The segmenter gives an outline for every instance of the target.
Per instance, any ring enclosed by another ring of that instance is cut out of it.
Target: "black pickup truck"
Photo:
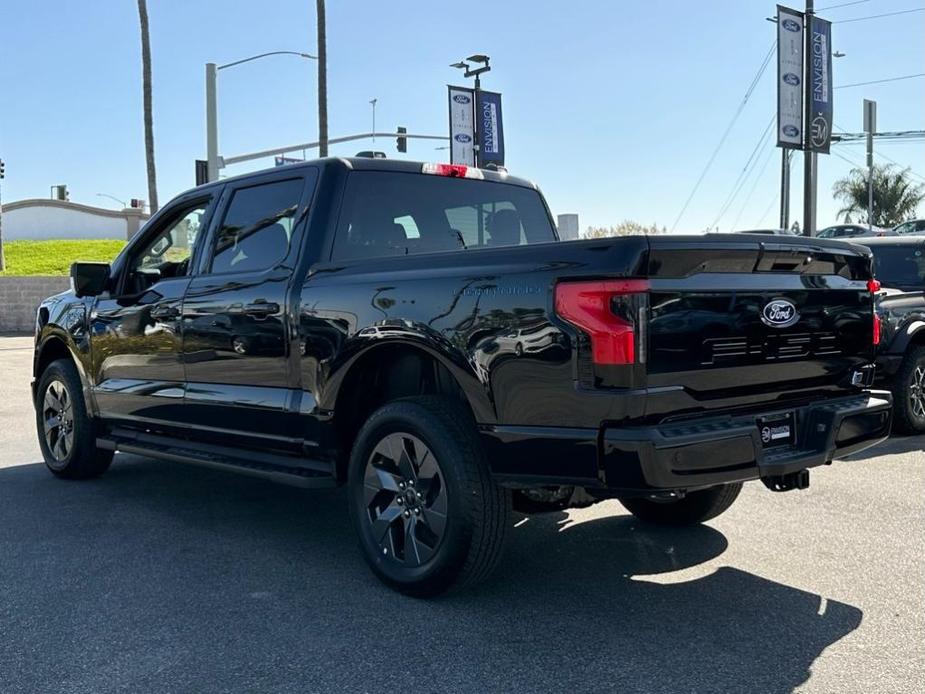
[[[925,236],[910,235],[858,240],[872,251],[874,258],[874,273],[882,286],[877,293],[876,308],[881,323],[881,337],[876,361],[877,369],[877,382],[890,389],[894,396],[894,430],[908,434],[919,434],[925,432]]]
[[[615,497],[645,522],[697,524],[728,509],[745,481],[759,479],[775,491],[806,487],[810,469],[884,439],[891,425],[891,394],[872,390],[875,321],[868,250],[842,242],[754,235],[625,237],[559,243],[547,206],[535,185],[503,173],[456,166],[356,158],[320,160],[212,183],[183,194],[154,215],[111,266],[79,262],[72,270],[74,289],[46,300],[37,312],[33,394],[41,449],[50,471],[63,478],[87,478],[104,473],[116,451],[221,468],[308,487],[348,486],[349,511],[364,557],[379,578],[401,592],[428,596],[487,575],[500,555],[513,504],[535,510]]]

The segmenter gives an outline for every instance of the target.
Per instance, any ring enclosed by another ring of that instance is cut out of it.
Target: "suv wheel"
[[[95,442],[95,425],[87,413],[82,393],[81,383],[75,365],[68,360],[57,360],[50,364],[42,374],[37,388],[36,413],[37,428],[40,446],[46,466],[56,476],[71,479],[85,479],[102,475],[109,467],[113,456],[112,452],[98,449]]]
[[[908,351],[893,382],[894,408],[894,426],[897,431],[908,434],[915,434],[925,432],[925,346],[917,346]]]
[[[662,500],[639,498],[620,499],[620,503],[636,517],[646,522],[662,525],[682,526],[698,524],[719,516],[732,505],[742,489],[742,482],[723,485],[707,489],[690,492],[680,499]]]
[[[492,482],[472,417],[446,398],[424,396],[394,401],[376,410],[359,432],[351,456],[348,473],[350,514],[358,534],[363,556],[377,577],[398,592],[424,597],[475,583],[486,577],[500,558],[510,515],[510,493]]]

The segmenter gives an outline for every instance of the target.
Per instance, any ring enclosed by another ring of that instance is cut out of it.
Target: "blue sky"
[[[482,5],[432,0],[328,0],[330,136],[369,131],[371,124],[370,98],[378,98],[377,126],[384,131],[404,124],[411,132],[444,134],[447,126],[446,83],[462,81],[448,64],[476,52],[490,54],[493,67],[482,86],[503,92],[508,169],[540,183],[554,212],[579,212],[583,228],[631,219],[671,227],[773,41],[775,3],[753,0],[551,2],[546,0],[506,0]],[[74,201],[116,207],[97,192],[122,198],[147,197],[142,132],[140,48],[136,5],[133,0],[23,3],[3,0],[0,24],[0,156],[7,162],[3,200],[46,196],[52,184],[67,183]],[[161,202],[193,185],[194,159],[204,157],[204,62],[227,62],[261,52],[284,49],[315,53],[314,0],[225,2],[149,0],[152,39],[156,154]],[[281,55],[222,71],[219,78],[220,153],[228,155],[317,139],[315,62]],[[833,46],[848,55],[834,62],[835,85],[925,72],[925,11],[833,26]],[[677,228],[697,232],[714,222],[774,111],[774,65],[772,60]],[[834,123],[847,131],[860,131],[862,98],[878,99],[880,130],[925,129],[925,78],[837,90]],[[780,154],[769,142],[759,147],[757,164],[719,224],[721,229],[776,225]],[[834,21],[923,7],[923,0],[866,0],[819,13]],[[831,200],[831,184],[852,166],[837,156],[820,157],[819,226],[832,220],[838,205]],[[925,178],[925,142],[880,144],[880,152]],[[412,142],[406,157],[428,161],[446,160],[433,142]],[[800,155],[795,157],[791,218],[801,218]],[[839,145],[836,153],[863,164],[863,146]],[[372,144],[336,145],[331,153],[349,155]],[[271,161],[229,167],[229,175],[272,165]],[[396,157],[393,139],[375,145]],[[821,9],[849,0],[816,0]]]

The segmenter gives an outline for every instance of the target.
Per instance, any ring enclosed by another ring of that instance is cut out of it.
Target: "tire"
[[[680,499],[672,501],[658,501],[642,498],[620,499],[621,504],[636,517],[645,522],[661,525],[678,526],[685,526],[698,524],[714,518],[726,511],[738,497],[743,485],[739,482],[691,492]]]
[[[389,587],[407,595],[427,597],[473,585],[489,576],[501,556],[511,513],[510,492],[493,483],[471,414],[445,397],[422,396],[389,402],[372,414],[358,434],[350,458],[348,473],[350,516],[358,535],[362,555],[376,576]]]
[[[100,449],[96,446],[96,424],[88,415],[83,396],[82,385],[76,368],[70,360],[62,359],[51,363],[40,376],[36,397],[36,420],[38,437],[45,464],[54,475],[67,479],[88,479],[100,476],[110,467],[114,452]]]
[[[925,346],[914,346],[907,352],[893,381],[891,389],[894,397],[894,430],[900,433],[909,434],[919,434],[925,432]]]

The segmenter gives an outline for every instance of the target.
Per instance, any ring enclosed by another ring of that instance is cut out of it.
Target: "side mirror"
[[[110,274],[110,264],[101,262],[76,262],[72,264],[70,274],[74,290],[77,297],[96,296],[102,293],[106,287]]]

